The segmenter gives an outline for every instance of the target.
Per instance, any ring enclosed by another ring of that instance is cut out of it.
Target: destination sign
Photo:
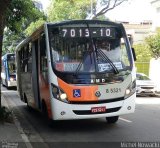
[[[60,33],[61,36],[65,38],[73,38],[80,37],[78,38],[85,37],[106,37],[115,38],[115,32],[116,32],[115,28],[104,27],[100,27],[84,28],[85,27],[81,28],[75,27],[77,28],[71,27],[73,28],[68,27],[66,28],[61,28]]]

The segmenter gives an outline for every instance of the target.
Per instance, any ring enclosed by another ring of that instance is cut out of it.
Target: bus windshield
[[[15,75],[16,73],[15,59],[15,55],[8,55],[7,60],[8,58],[8,66],[9,74],[11,75]]]
[[[123,34],[121,30],[117,27],[93,24],[88,27],[84,24],[80,25],[66,25],[58,27],[53,27],[49,31],[50,44],[52,60],[54,69],[60,72],[84,73],[92,73],[96,72],[97,73],[112,72],[117,73],[120,71],[126,70],[131,68],[131,64],[126,43],[126,38]]]

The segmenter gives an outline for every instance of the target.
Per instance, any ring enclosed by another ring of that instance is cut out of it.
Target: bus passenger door
[[[38,66],[38,53],[39,55],[38,50],[39,52],[38,47],[38,39],[34,41],[32,45],[32,77],[31,75],[32,79],[31,77],[32,81],[31,79],[32,83],[32,89],[34,98],[35,106],[36,108],[40,109],[40,103],[39,92],[38,77],[38,69],[39,71]]]

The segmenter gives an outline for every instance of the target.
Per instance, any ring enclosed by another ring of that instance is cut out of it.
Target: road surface
[[[21,102],[21,101],[16,90],[8,90],[4,87],[1,87],[3,94],[9,106],[12,110],[16,118],[17,127],[22,135],[24,140],[28,145],[28,147],[52,147],[58,143],[66,147],[68,143],[68,147],[83,147],[84,143],[90,144],[86,147],[92,147],[92,148],[96,147],[101,143],[101,147],[108,144],[112,144],[112,142],[118,146],[116,147],[122,147],[129,146],[130,148],[130,143],[138,145],[134,142],[160,142],[160,98],[156,97],[136,97],[136,110],[134,114],[120,116],[120,118],[116,124],[107,124],[105,119],[98,119],[66,121],[60,121],[53,123],[53,127],[49,127],[42,116],[38,111],[28,109],[25,103]],[[128,143],[129,145],[123,145]]]

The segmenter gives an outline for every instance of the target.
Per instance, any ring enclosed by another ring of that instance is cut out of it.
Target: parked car
[[[154,96],[155,94],[156,89],[155,91],[155,85],[153,81],[146,75],[142,73],[137,73],[136,76],[136,94],[139,95],[152,95]]]

